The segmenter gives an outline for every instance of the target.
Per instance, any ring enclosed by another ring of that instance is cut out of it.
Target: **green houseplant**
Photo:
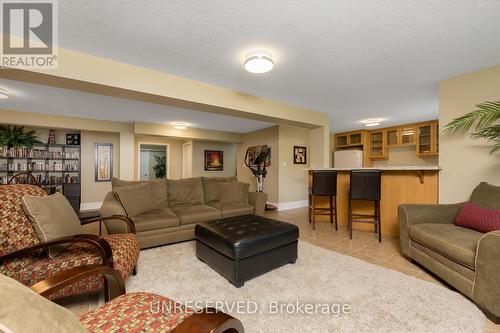
[[[6,146],[9,148],[16,147],[26,147],[30,148],[36,143],[42,143],[36,139],[35,130],[32,130],[25,132],[23,126],[15,126],[5,125],[7,126],[0,125],[0,145]]]
[[[153,167],[154,172],[157,179],[162,179],[166,177],[166,156],[162,156],[155,154],[154,156],[155,160],[155,164]]]
[[[470,135],[474,139],[484,139],[493,144],[489,151],[491,155],[500,151],[500,100],[497,101],[487,101],[480,104],[476,105],[477,109],[455,119],[445,126],[444,132],[448,134],[462,134],[474,127],[474,132]]]

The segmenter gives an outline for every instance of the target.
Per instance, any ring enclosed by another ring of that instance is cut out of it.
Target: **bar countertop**
[[[310,168],[309,171],[319,171],[324,170],[339,171],[362,170],[370,170],[393,171],[440,171],[442,167],[438,166],[427,166],[386,166],[376,167],[354,168]]]

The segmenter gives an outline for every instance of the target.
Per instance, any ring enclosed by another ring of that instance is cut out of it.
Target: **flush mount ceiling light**
[[[382,121],[383,120],[378,118],[374,118],[372,119],[368,119],[363,121],[364,125],[368,127],[372,127],[380,125]]]
[[[268,72],[273,69],[274,64],[273,60],[271,56],[268,52],[264,51],[256,51],[247,55],[244,62],[244,67],[246,71],[259,74]]]
[[[9,96],[5,89],[1,88],[0,89],[0,99],[7,99]]]
[[[188,123],[184,122],[173,122],[172,124],[176,130],[177,129],[182,130],[187,129],[188,125]]]

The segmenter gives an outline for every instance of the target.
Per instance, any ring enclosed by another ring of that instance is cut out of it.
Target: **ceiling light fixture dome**
[[[182,130],[187,129],[187,128],[189,124],[185,122],[173,122],[172,124],[176,130],[177,129]]]
[[[364,125],[368,127],[372,127],[380,125],[382,121],[382,119],[378,118],[374,118],[372,119],[368,119],[363,121]]]
[[[9,96],[6,90],[2,88],[0,88],[0,99],[5,99],[9,98]]]
[[[274,68],[274,62],[271,55],[265,51],[256,51],[247,55],[244,62],[244,67],[246,71],[257,74],[264,73],[268,72]]]

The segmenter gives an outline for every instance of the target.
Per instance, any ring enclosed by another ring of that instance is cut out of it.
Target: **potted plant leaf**
[[[450,134],[462,134],[474,127],[474,132],[470,135],[474,139],[484,139],[493,144],[489,151],[491,155],[500,151],[500,100],[496,101],[487,101],[477,105],[477,109],[455,119],[445,126],[444,132]]]
[[[26,147],[31,148],[35,143],[42,143],[36,139],[35,130],[25,131],[23,126],[20,126],[0,125],[0,145],[6,146],[10,149],[11,148]]]
[[[161,156],[156,154],[154,155],[155,163],[156,163],[153,167],[154,172],[157,179],[162,179],[166,177],[166,156]]]

